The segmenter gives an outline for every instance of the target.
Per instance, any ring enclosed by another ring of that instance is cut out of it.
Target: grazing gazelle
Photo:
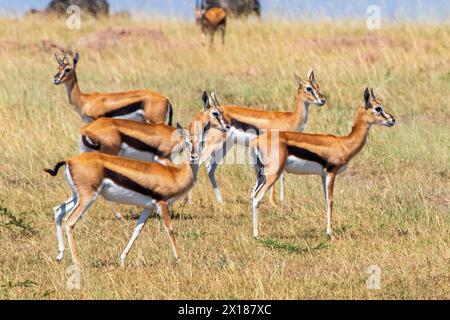
[[[333,236],[331,225],[333,206],[333,189],[336,175],[345,171],[350,160],[358,154],[365,145],[368,133],[372,125],[382,125],[390,127],[394,126],[395,120],[393,116],[385,112],[381,104],[374,95],[373,90],[365,89],[364,96],[364,101],[358,108],[355,122],[350,134],[346,136],[337,136],[325,134],[311,134],[292,132],[280,132],[270,131],[251,142],[251,153],[256,156],[257,183],[251,197],[251,202],[253,213],[253,236],[258,238],[258,219],[257,212],[258,206],[265,193],[278,179],[283,171],[299,175],[321,175],[326,202],[326,215],[327,225],[326,234],[329,239]]]
[[[117,93],[82,93],[79,87],[77,77],[76,70],[80,55],[76,53],[71,64],[67,56],[67,51],[61,59],[55,53],[55,57],[58,63],[58,71],[54,78],[53,82],[56,86],[64,83],[66,85],[69,101],[79,114],[84,122],[88,123],[101,117],[130,119],[140,121],[145,121],[151,123],[164,123],[167,119],[170,126],[172,123],[173,109],[168,98],[158,93],[147,90],[139,90]]]
[[[197,0],[195,9],[196,23],[201,26],[202,36],[204,40],[206,38],[206,34],[210,34],[210,45],[212,46],[214,42],[214,36],[218,29],[222,30],[221,31],[222,39],[222,44],[225,44],[225,38],[227,19],[227,15],[226,11],[222,8],[215,7],[211,8],[208,8],[204,0],[203,0],[201,6]]]
[[[53,170],[44,170],[53,176],[57,175],[59,169],[64,165],[66,180],[73,192],[73,197],[54,209],[58,243],[58,252],[57,260],[62,261],[64,254],[64,244],[62,226],[63,217],[66,225],[66,233],[73,263],[79,265],[78,252],[75,242],[74,229],[77,222],[100,195],[110,201],[139,206],[144,208],[133,234],[128,244],[120,257],[120,262],[123,266],[127,255],[140,233],[155,206],[162,220],[172,246],[174,256],[178,261],[178,252],[169,214],[168,206],[188,192],[194,185],[198,170],[199,160],[204,144],[205,133],[209,130],[210,124],[209,122],[203,127],[198,126],[195,135],[187,134],[178,124],[178,129],[184,138],[184,151],[189,153],[189,161],[181,164],[172,164],[164,165],[154,162],[145,162],[99,153],[85,153],[57,164]]]
[[[231,127],[228,138],[225,140],[223,134],[210,131],[207,138],[208,144],[208,148],[215,148],[215,150],[205,152],[204,156],[209,158],[201,159],[206,162],[206,168],[218,202],[223,203],[222,197],[215,178],[215,172],[219,163],[235,143],[242,145],[248,145],[249,141],[268,129],[274,129],[282,131],[303,131],[306,125],[310,105],[324,106],[326,101],[320,90],[319,84],[315,78],[314,71],[310,69],[307,76],[307,80],[303,80],[294,74],[295,79],[298,84],[298,90],[296,104],[296,111],[290,112],[268,111],[264,110],[237,106],[227,105],[222,106],[220,110],[225,120],[229,123]],[[280,182],[281,187],[280,194],[280,201],[284,202],[284,182],[282,176]],[[270,201],[274,202],[274,193]],[[212,157],[208,156],[212,153]]]

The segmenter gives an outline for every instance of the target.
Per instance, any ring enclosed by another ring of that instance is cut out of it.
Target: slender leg
[[[135,228],[131,238],[128,243],[126,247],[122,253],[120,257],[120,265],[123,267],[125,263],[126,258],[134,243],[139,236],[149,217],[152,209],[146,208],[142,211],[142,212],[140,217]]]
[[[280,201],[283,206],[285,205],[285,197],[284,180],[284,171],[280,176]]]
[[[218,160],[213,157],[212,156],[210,160],[205,166],[212,186],[213,188],[216,199],[219,204],[223,204],[224,202],[216,180],[215,177],[215,172],[218,166],[217,160],[218,162]]]
[[[107,201],[110,207],[114,213],[116,220],[120,220],[119,221],[122,219],[122,215],[117,211],[115,209],[111,201]]]
[[[58,254],[56,258],[59,263],[63,259],[64,255],[65,247],[64,243],[62,225],[62,221],[65,215],[69,212],[69,213],[74,210],[77,204],[77,196],[75,192],[74,196],[67,201],[63,204],[59,206],[54,208],[54,215],[56,227],[57,240],[58,244]]]
[[[222,37],[222,45],[225,45],[225,41],[226,27],[225,25],[222,25],[221,29]]]
[[[263,175],[259,175],[257,183],[251,197],[251,201],[253,216],[253,237],[258,239],[259,233],[258,218],[258,214],[257,210],[259,206],[259,204],[267,190],[272,187],[279,178],[279,174],[271,175],[267,176]]]
[[[276,184],[274,184],[270,189],[270,201],[271,205],[275,206],[277,205],[276,198],[275,193],[276,195]]]
[[[80,265],[78,257],[78,250],[75,243],[74,233],[74,229],[76,224],[80,218],[89,208],[92,203],[96,201],[97,193],[94,193],[89,196],[84,196],[83,198],[80,194],[80,199],[76,208],[70,215],[65,218],[66,222],[66,235],[68,240],[69,248],[71,253],[72,259],[73,264]]]
[[[234,144],[229,142],[232,141],[228,139],[220,148],[216,149],[205,166],[212,186],[214,190],[214,193],[219,204],[223,204],[224,202],[222,197],[217,183],[215,177],[215,172],[220,162],[226,155],[233,145]],[[227,147],[230,146],[230,148]]]
[[[202,37],[201,41],[203,47],[204,46],[206,45],[206,35],[204,30],[202,30]]]
[[[331,225],[332,221],[333,201],[333,194],[335,178],[335,174],[333,173],[324,173],[322,176],[322,182],[325,195],[326,207],[327,214],[326,215],[327,225],[326,234],[328,239],[331,240],[332,238],[332,229]]]
[[[211,49],[214,45],[214,38],[215,32],[212,32],[211,35],[210,43],[210,47]]]
[[[178,263],[179,257],[179,255],[174,235],[168,208],[168,206],[167,202],[159,202],[158,205],[158,212],[164,224],[165,230],[171,243],[173,254]]]

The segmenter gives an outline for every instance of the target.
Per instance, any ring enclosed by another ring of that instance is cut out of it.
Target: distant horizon
[[[427,1],[421,0],[310,0],[297,1],[282,0],[260,0],[262,5],[263,17],[272,16],[281,16],[293,18],[300,17],[305,17],[313,19],[319,17],[328,17],[336,19],[365,17],[367,6],[376,5],[380,7],[383,19],[394,20],[400,20],[407,19],[416,21],[427,20],[449,21],[450,1],[446,0],[431,0]],[[189,18],[193,16],[193,6],[196,0],[169,0],[165,1],[155,0],[133,0],[127,1],[109,0],[112,13],[124,10],[146,16],[160,16]],[[0,14],[22,15],[29,9],[44,9],[50,1],[46,0],[17,0],[12,3],[8,0],[0,0]]]

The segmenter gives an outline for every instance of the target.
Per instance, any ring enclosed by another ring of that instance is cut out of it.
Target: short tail
[[[89,149],[97,151],[100,150],[100,144],[94,141],[89,137],[85,135],[82,135],[82,143],[83,143],[85,147],[89,148]]]
[[[172,105],[169,100],[167,105],[168,107],[168,114],[169,112],[168,119],[168,125],[171,126],[172,126],[173,122],[173,109]]]
[[[54,168],[53,170],[49,169],[48,169],[43,170],[49,174],[54,177],[57,176],[58,172],[60,168],[66,165],[66,161],[62,161],[62,162],[57,163]]]

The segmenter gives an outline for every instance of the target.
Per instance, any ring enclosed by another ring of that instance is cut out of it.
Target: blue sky
[[[370,5],[379,5],[385,17],[392,18],[407,17],[413,19],[432,17],[442,20],[449,18],[450,6],[450,0],[261,0],[264,14],[287,15],[294,17],[302,15],[313,17],[319,15],[324,15],[332,17],[365,16],[366,8]],[[139,11],[146,14],[171,15],[188,17],[192,15],[192,7],[196,0],[130,0],[126,1],[114,0],[109,0],[113,11],[126,10]],[[19,13],[31,8],[44,8],[50,0],[0,0],[0,8],[4,11],[13,11]]]

